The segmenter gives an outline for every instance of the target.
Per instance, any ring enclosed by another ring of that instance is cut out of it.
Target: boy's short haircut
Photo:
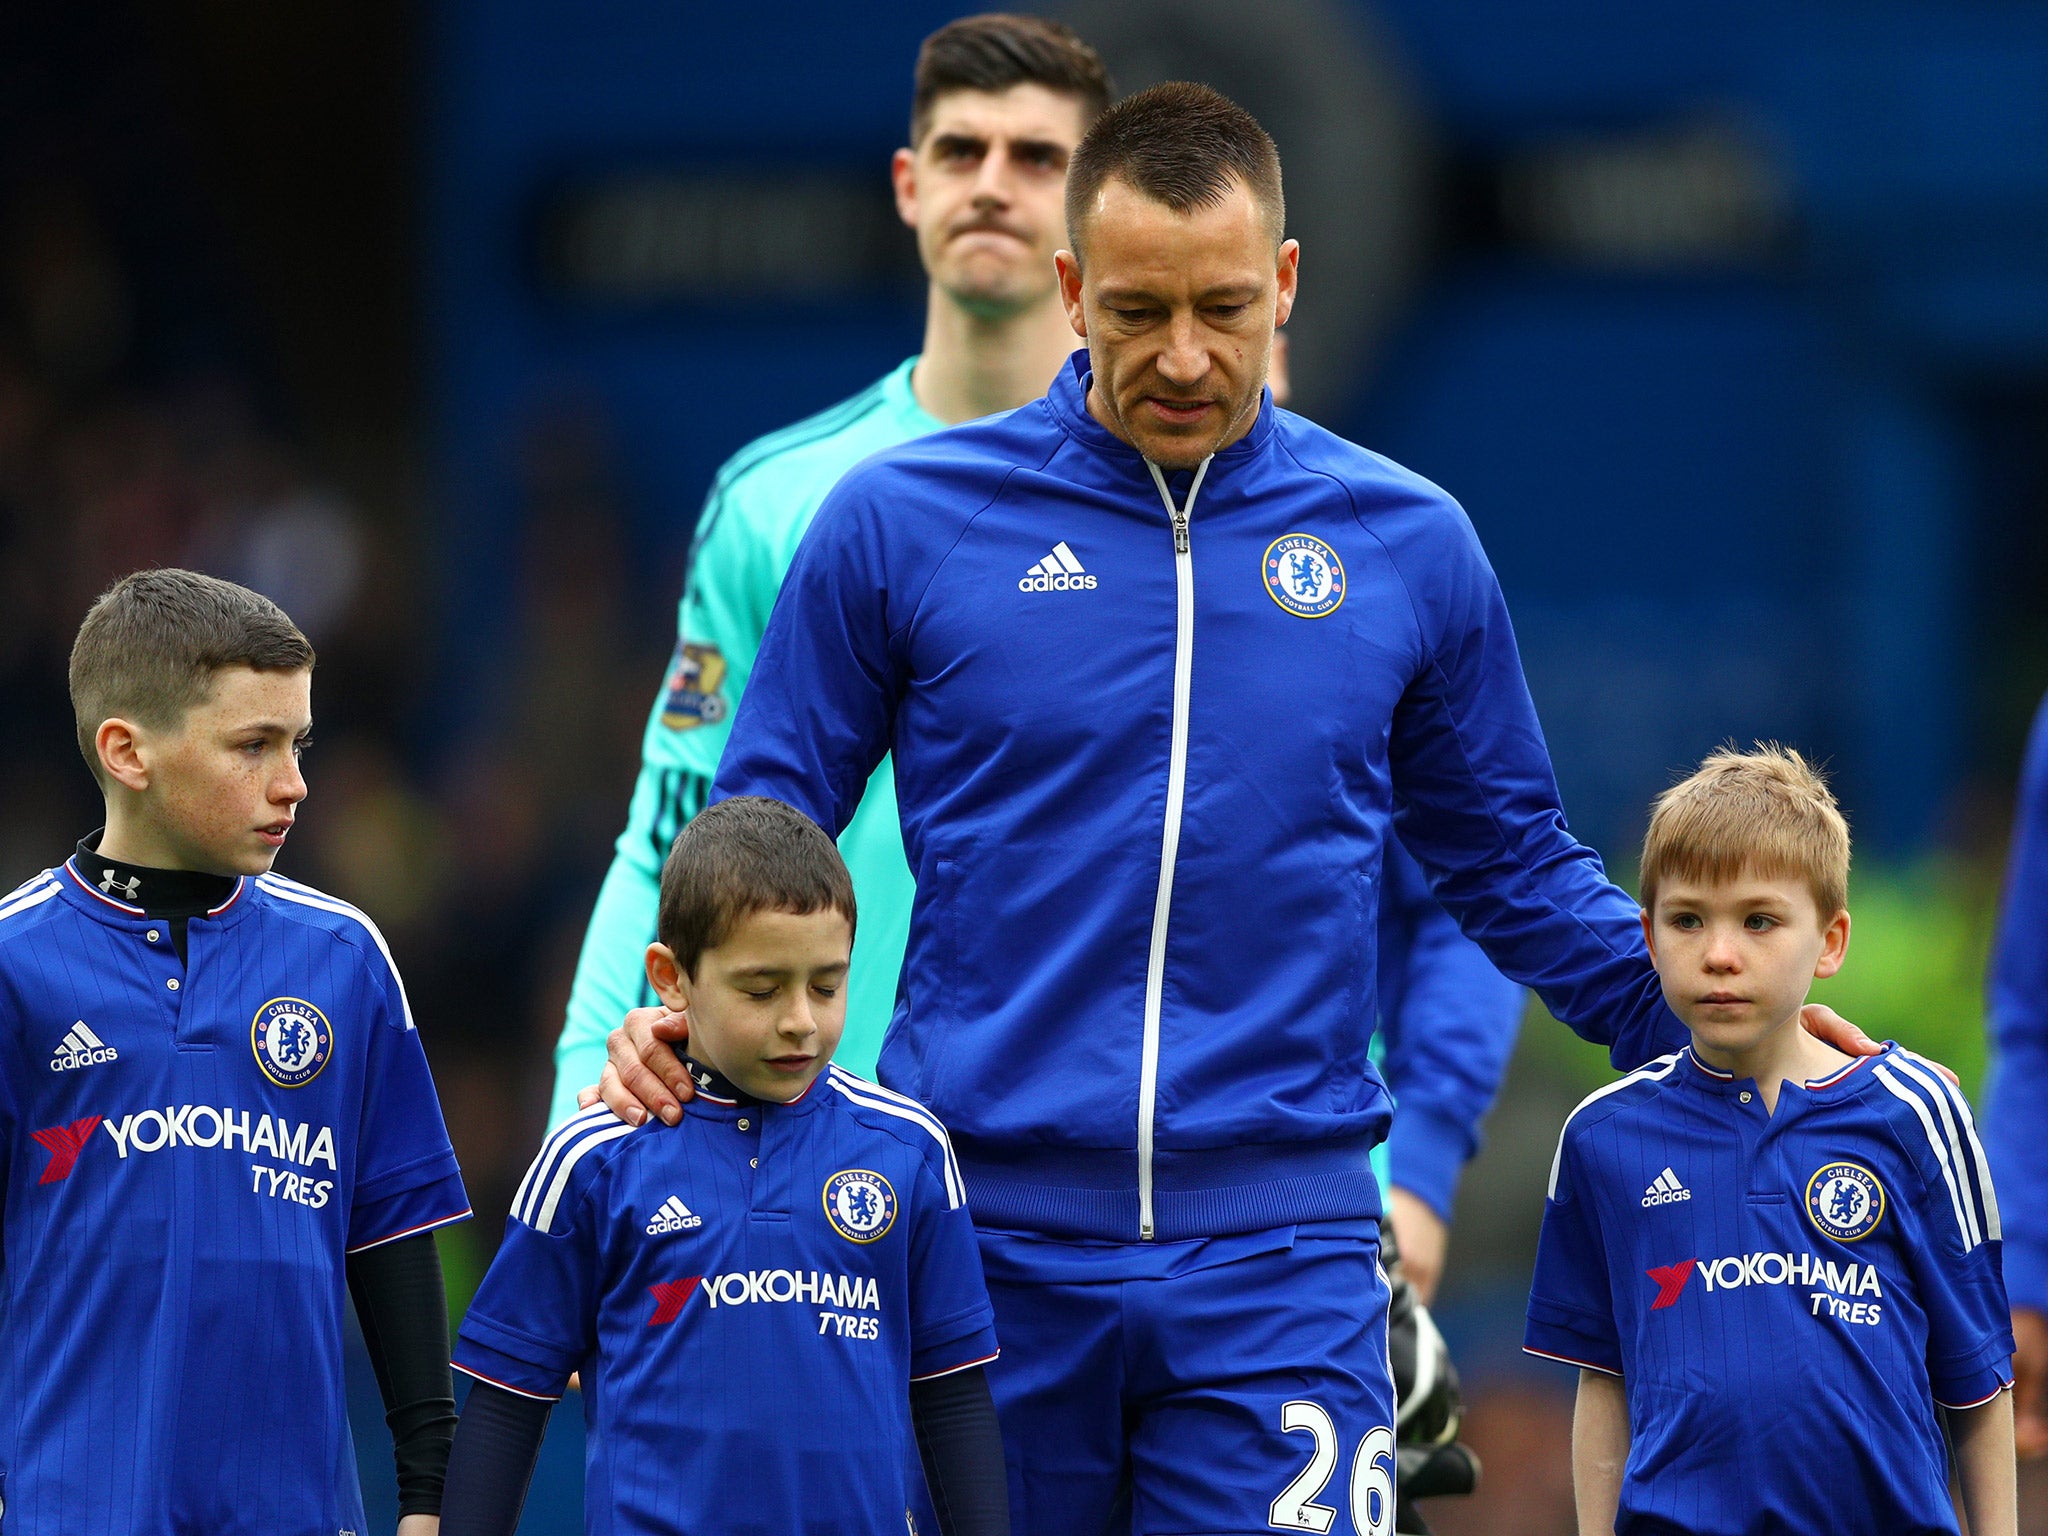
[[[1004,13],[986,13],[957,19],[929,35],[921,46],[915,66],[910,145],[918,147],[930,124],[933,105],[942,95],[963,90],[997,93],[1022,84],[1034,84],[1077,99],[1084,127],[1102,114],[1112,100],[1113,88],[1108,71],[1098,53],[1064,24],[1044,17]]]
[[[135,572],[114,583],[92,605],[79,629],[70,655],[68,676],[79,748],[96,778],[102,773],[96,746],[97,729],[106,719],[120,717],[159,730],[175,729],[189,709],[210,697],[216,672],[240,665],[259,671],[296,671],[313,667],[316,654],[307,639],[275,602],[243,586],[190,570],[159,567]]]
[[[1846,908],[1851,845],[1848,826],[1822,775],[1795,750],[1761,742],[1749,753],[1726,747],[1711,754],[1694,774],[1657,797],[1644,843],[1640,879],[1642,904],[1653,912],[1659,885],[1672,878],[1722,883],[1745,873],[1803,879],[1812,891],[1823,923]]]
[[[1070,160],[1065,197],[1066,220],[1074,254],[1085,264],[1084,237],[1089,213],[1102,187],[1112,179],[1122,180],[1145,197],[1183,215],[1224,203],[1234,183],[1243,182],[1268,224],[1276,251],[1284,235],[1285,211],[1281,166],[1276,145],[1251,113],[1208,85],[1170,80],[1132,94],[1101,115],[1089,129]]]
[[[693,979],[703,952],[725,942],[741,919],[760,910],[807,914],[830,909],[844,914],[851,931],[856,925],[856,901],[850,875],[833,839],[805,815],[776,799],[742,795],[720,801],[693,818],[677,836],[663,867],[657,925],[658,939],[672,951],[681,970]]]

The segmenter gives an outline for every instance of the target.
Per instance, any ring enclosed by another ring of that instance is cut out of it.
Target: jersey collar
[[[163,915],[152,915],[142,904],[126,899],[130,889],[124,884],[118,891],[101,888],[110,883],[102,869],[85,867],[76,853],[56,870],[59,890],[71,905],[110,925],[138,931],[150,923],[171,920]],[[251,905],[246,898],[250,882],[239,875],[218,904],[191,915],[192,922],[212,920],[224,923],[236,921]]]
[[[1867,1067],[1882,1061],[1898,1048],[1896,1042],[1887,1041],[1878,1055],[1857,1058],[1825,1077],[1801,1083],[1787,1082],[1783,1088],[1818,1103],[1849,1096],[1860,1091],[1873,1078]],[[1743,1090],[1755,1090],[1754,1081],[1713,1067],[1701,1060],[1690,1045],[1680,1053],[1683,1059],[1683,1080],[1694,1087],[1719,1096],[1731,1096]]]
[[[820,1101],[819,1086],[831,1069],[828,1064],[797,1099],[785,1102],[762,1100],[746,1093],[719,1072],[685,1054],[682,1059],[695,1084],[697,1100],[709,1108],[737,1113],[742,1110],[776,1111],[795,1110]]]

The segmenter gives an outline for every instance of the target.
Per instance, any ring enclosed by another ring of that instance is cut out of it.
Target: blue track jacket
[[[1166,475],[1088,416],[1085,352],[1032,405],[877,453],[828,495],[779,594],[712,793],[772,795],[841,830],[876,764],[893,748],[905,845],[918,884],[904,978],[878,1071],[884,1082],[927,1103],[952,1131],[978,1225],[1121,1241],[1201,1237],[1380,1211],[1368,1152],[1388,1132],[1390,1099],[1370,1060],[1382,854],[1392,823],[1431,876],[1436,895],[1497,965],[1628,1068],[1685,1042],[1644,952],[1635,905],[1568,830],[1500,591],[1467,518],[1441,489],[1263,400],[1252,432],[1190,474]]]
[[[2004,1273],[2012,1305],[2048,1311],[2048,1136],[2043,1135],[2042,1085],[2048,1081],[2048,699],[2044,701],[2034,723],[2024,763],[2002,914],[1991,962],[1988,989],[1989,1028],[1997,1055],[1987,1092],[1985,1141],[2004,1211]]]

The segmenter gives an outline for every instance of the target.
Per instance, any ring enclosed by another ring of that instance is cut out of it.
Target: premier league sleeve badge
[[[317,1076],[332,1055],[333,1035],[330,1023],[317,1007],[301,999],[281,997],[262,1005],[252,1023],[252,1049],[259,1068],[272,1083],[285,1088],[300,1088]]]

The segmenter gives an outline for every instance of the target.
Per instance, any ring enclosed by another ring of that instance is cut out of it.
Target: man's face
[[[1063,200],[1067,163],[1084,130],[1078,101],[1035,84],[1021,84],[997,93],[963,90],[936,99],[924,137],[914,149],[897,150],[891,169],[900,217],[916,231],[921,260],[932,282],[964,309],[989,318],[1001,318],[1047,300],[1055,288],[1053,254],[1065,241]]]
[[[137,752],[149,775],[139,803],[157,845],[177,860],[176,867],[221,874],[259,875],[270,868],[308,792],[298,758],[311,729],[310,670],[264,671],[236,665],[216,672],[210,697],[190,708],[176,728],[160,731],[134,726]]]
[[[1058,258],[1062,296],[1074,328],[1087,341],[1094,378],[1090,409],[1152,461],[1166,468],[1189,468],[1250,430],[1266,378],[1275,327],[1286,322],[1296,291],[1298,245],[1292,240],[1279,244],[1250,191],[1240,181],[1219,204],[1180,214],[1113,177],[1098,194],[1086,225],[1082,258],[1063,250]]]
[[[741,918],[724,941],[701,952],[694,977],[682,974],[666,946],[656,943],[648,952],[648,974],[656,992],[668,1006],[688,1011],[691,1054],[755,1099],[786,1103],[801,1096],[826,1066],[843,1033],[846,979],[852,941],[851,926],[836,908],[807,913],[756,911]]]
[[[1705,1048],[1730,1055],[1754,1049],[1778,1030],[1794,1028],[1814,978],[1833,975],[1840,967],[1848,943],[1849,919],[1845,911],[1823,920],[1807,882],[1790,875],[1765,876],[1749,870],[1729,881],[1673,880],[1658,888],[1654,913],[1644,915],[1645,931],[1667,1002]]]

